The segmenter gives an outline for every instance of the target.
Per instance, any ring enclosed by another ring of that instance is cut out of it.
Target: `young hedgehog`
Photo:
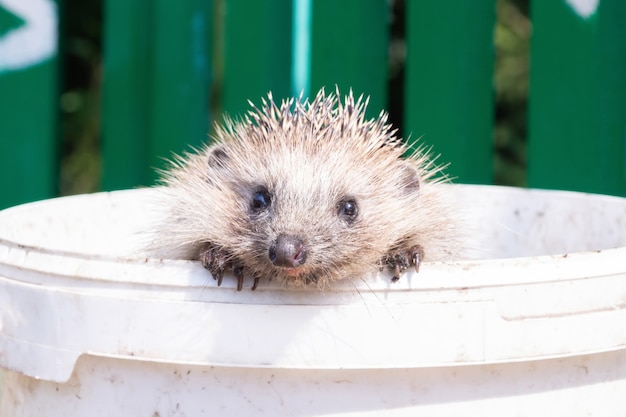
[[[163,179],[165,185],[160,203],[169,214],[156,231],[153,248],[162,257],[200,260],[220,285],[225,271],[232,270],[238,281],[238,291],[242,288],[244,277],[252,277],[254,290],[260,279],[276,278],[301,284],[312,282],[322,287],[330,281],[359,276],[386,267],[392,272],[394,282],[411,266],[417,271],[423,259],[442,260],[456,256],[458,249],[458,227],[453,209],[446,201],[446,185],[432,177],[439,170],[421,149],[407,159],[402,158],[408,149],[387,122],[387,114],[382,111],[377,119],[366,120],[364,114],[367,104],[362,97],[355,101],[351,91],[342,104],[337,95],[326,95],[322,89],[313,100],[291,99],[277,106],[270,93],[260,109],[251,104],[252,109],[242,121],[226,120],[223,126],[218,126],[213,143],[196,152],[177,157]]]

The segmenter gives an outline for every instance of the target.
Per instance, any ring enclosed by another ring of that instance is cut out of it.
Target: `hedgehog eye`
[[[343,199],[339,202],[338,207],[338,214],[349,222],[353,222],[357,218],[358,212],[358,207],[356,201],[350,198],[348,199]]]
[[[271,196],[268,190],[264,188],[261,188],[254,192],[253,196],[252,194],[251,207],[252,211],[257,212],[261,212],[268,209],[271,204]]]

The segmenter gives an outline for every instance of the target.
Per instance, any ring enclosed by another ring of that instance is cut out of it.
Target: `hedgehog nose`
[[[307,255],[306,247],[303,241],[296,236],[280,234],[275,241],[269,248],[269,258],[274,265],[287,268],[295,268],[300,266],[305,263]]]

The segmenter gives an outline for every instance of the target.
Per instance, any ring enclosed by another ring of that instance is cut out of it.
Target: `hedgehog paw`
[[[398,281],[401,275],[411,266],[418,272],[421,262],[424,257],[424,251],[422,247],[417,245],[410,248],[402,250],[393,251],[387,254],[387,256],[382,260],[382,264],[386,264],[389,270],[393,273],[392,282]]]
[[[241,291],[243,287],[244,275],[244,269],[243,265],[233,264],[232,260],[232,256],[228,251],[212,245],[207,245],[199,254],[198,258],[205,269],[209,270],[214,279],[217,280],[217,285],[221,286],[225,270],[232,269],[233,273],[237,279],[237,290]],[[259,282],[259,277],[255,275],[252,290],[256,289]]]
[[[204,268],[206,268],[217,282],[219,287],[222,283],[223,277],[225,269],[229,268],[231,266],[228,261],[229,253],[215,246],[207,245],[199,254],[199,258]]]

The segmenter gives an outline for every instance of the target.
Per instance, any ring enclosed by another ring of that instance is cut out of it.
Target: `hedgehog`
[[[155,229],[151,249],[158,257],[199,260],[220,286],[225,272],[232,272],[237,280],[237,289],[241,290],[245,279],[254,280],[250,288],[255,289],[261,279],[276,279],[299,284],[314,283],[321,287],[336,280],[358,277],[388,268],[392,282],[398,281],[410,267],[418,271],[424,259],[435,261],[453,259],[459,255],[459,226],[455,210],[446,197],[448,180],[425,147],[407,143],[397,136],[384,111],[376,118],[368,119],[365,115],[369,99],[355,98],[351,90],[342,100],[339,91],[327,95],[322,88],[312,101],[301,97],[284,100],[278,106],[269,92],[259,108],[250,101],[250,110],[240,119],[225,117],[223,123],[216,125],[212,141],[202,147],[174,157],[162,175],[162,186],[157,203],[166,213]]]

